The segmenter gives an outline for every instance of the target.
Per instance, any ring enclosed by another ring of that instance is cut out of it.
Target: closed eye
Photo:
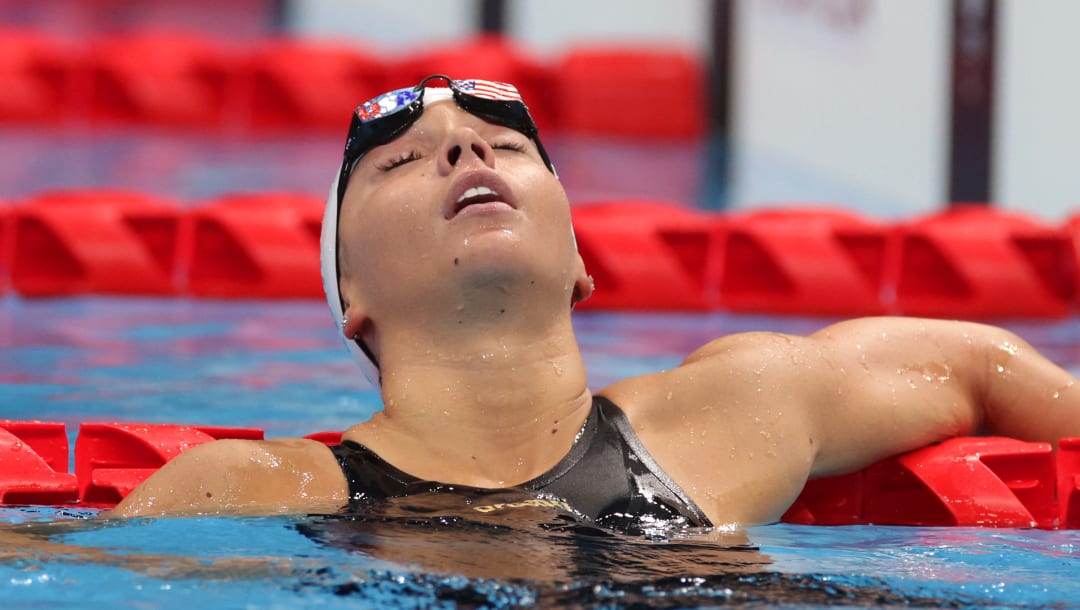
[[[491,148],[498,150],[500,149],[505,150],[512,150],[518,152],[526,152],[525,146],[518,142],[512,141],[506,141],[493,144]]]
[[[378,169],[385,172],[400,166],[419,159],[420,155],[415,151],[409,151],[398,156],[390,158],[389,160],[377,166]]]

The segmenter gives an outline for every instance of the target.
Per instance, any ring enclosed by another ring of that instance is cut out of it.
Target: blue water
[[[742,542],[695,530],[663,541],[575,531],[543,531],[528,524],[416,516],[408,507],[391,507],[350,522],[303,516],[174,518],[102,522],[93,509],[0,507],[0,598],[5,608],[111,606],[138,608],[242,607],[426,608],[431,607],[689,607],[731,605],[795,607],[911,605],[929,607],[1080,607],[1080,531],[1059,531],[944,528],[771,526],[752,528]],[[260,427],[272,438],[345,428],[379,409],[378,398],[346,356],[323,304],[316,302],[223,302],[174,299],[88,298],[30,301],[0,297],[0,418],[62,421],[72,435],[80,422],[121,420]],[[713,314],[583,314],[575,320],[594,389],[626,376],[675,366],[685,354],[711,338],[732,332],[763,329],[807,333],[828,322],[821,319]],[[1073,371],[1080,369],[1080,321],[1004,323]]]

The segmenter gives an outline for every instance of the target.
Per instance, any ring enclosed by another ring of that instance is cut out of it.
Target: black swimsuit
[[[662,471],[643,446],[620,409],[604,397],[594,397],[591,411],[582,430],[568,454],[548,472],[519,486],[522,490],[535,493],[537,498],[554,498],[565,502],[578,514],[599,525],[623,531],[636,530],[646,523],[707,527],[711,525],[703,513],[675,482]],[[346,441],[339,445],[331,447],[348,481],[351,504],[432,492],[467,491],[471,488],[421,480],[396,468],[365,447],[355,442]],[[496,504],[492,510],[510,505]]]

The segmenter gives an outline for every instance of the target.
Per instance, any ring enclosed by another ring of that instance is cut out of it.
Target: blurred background
[[[429,71],[513,81],[525,91],[574,203],[624,197],[661,200],[708,209],[740,209],[779,204],[825,203],[883,217],[906,217],[960,202],[989,203],[1055,221],[1068,217],[1076,206],[1080,175],[1070,167],[1080,132],[1080,83],[1071,65],[1078,44],[1068,30],[1080,14],[1080,4],[1066,0],[596,0],[421,0],[397,3],[368,0],[0,0],[0,199],[14,201],[55,188],[117,187],[193,202],[234,191],[283,190],[323,195],[332,176],[352,106],[383,90],[413,83]]]

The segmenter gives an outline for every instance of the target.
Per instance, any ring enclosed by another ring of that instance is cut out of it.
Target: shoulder
[[[632,417],[648,419],[654,417],[669,418],[675,413],[711,405],[737,404],[744,410],[753,410],[757,405],[771,404],[779,400],[789,403],[795,402],[800,393],[792,391],[820,372],[817,365],[821,355],[815,342],[804,337],[768,332],[748,332],[726,336],[715,340],[694,351],[679,366],[669,370],[623,380],[605,388],[598,393],[611,399]]]
[[[309,511],[321,505],[339,505],[347,499],[347,484],[334,456],[326,445],[309,439],[289,438],[266,441],[228,440],[212,441],[184,452],[165,465],[120,503],[113,512],[114,516],[238,511],[259,513],[274,512]]]
[[[802,338],[770,333],[748,333],[725,337],[700,348],[675,369],[621,381],[598,392],[623,409],[639,439],[659,465],[706,513],[714,523],[762,523],[776,520],[804,484],[812,466],[816,449],[811,439],[807,405],[810,400],[801,388],[799,369],[811,348]]]

